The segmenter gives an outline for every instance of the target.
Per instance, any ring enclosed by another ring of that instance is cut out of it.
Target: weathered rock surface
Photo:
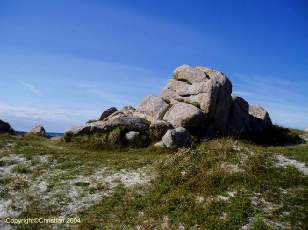
[[[166,134],[163,136],[162,141],[164,145],[165,146],[169,148],[188,147],[190,147],[192,143],[192,138],[190,134],[186,129],[182,127],[177,127],[179,128],[168,130]]]
[[[157,120],[162,118],[169,106],[161,97],[155,96],[148,96],[144,98],[144,99],[140,104],[134,114],[134,116],[136,116],[147,119],[147,120],[153,122],[151,121]]]
[[[240,97],[234,96],[232,99],[232,104],[230,110],[228,125],[228,134],[232,136],[238,136],[242,134],[243,133],[250,132],[251,130],[251,126],[249,112],[248,114],[249,109],[249,105],[247,101]]]
[[[7,133],[12,133],[15,131],[11,128],[10,124],[1,120],[0,121],[0,134]]]
[[[260,106],[258,106],[250,105],[249,108],[250,121],[252,129],[255,132],[262,132],[266,126],[271,125],[272,123],[269,114],[265,109]]]
[[[120,111],[126,115],[130,116],[134,116],[133,115],[136,110],[134,107],[130,106],[124,106]]]
[[[108,132],[115,128],[120,128],[126,131],[134,131],[143,132],[147,131],[149,127],[149,123],[147,123],[144,119],[137,117],[128,116],[122,113],[123,112],[116,113],[118,114],[110,116],[103,121],[99,121],[87,124],[77,127],[69,129],[65,131],[65,134],[76,136],[76,135],[80,135],[96,133],[101,133]]]
[[[161,140],[161,139],[165,134],[167,131],[168,130],[173,128],[173,127],[169,122],[162,120],[156,120],[152,122],[149,128],[150,132],[150,138],[152,141],[156,141]]]
[[[167,121],[171,124],[176,128],[179,127],[183,127],[187,129],[192,132],[196,131],[197,130],[202,127],[205,122],[205,118],[204,114],[201,110],[194,106],[190,104],[180,102],[173,105],[167,112],[164,116],[163,119]]]
[[[44,127],[40,125],[37,125],[33,127],[29,132],[31,134],[39,135],[44,136],[46,135],[46,131]]]
[[[118,110],[114,107],[112,107],[108,109],[103,112],[99,119],[101,121],[102,121],[106,118],[107,118],[112,114]]]

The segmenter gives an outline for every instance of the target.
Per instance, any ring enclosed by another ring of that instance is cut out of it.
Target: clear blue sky
[[[234,93],[245,97],[250,103],[263,105],[270,113],[274,122],[283,126],[302,128],[308,127],[308,3],[304,0],[270,0],[206,1],[138,0],[134,1],[72,0],[1,0],[0,8],[0,118],[10,122],[16,130],[28,130],[35,124],[42,124],[50,131],[62,131],[66,128],[99,116],[104,109],[111,106],[121,107],[127,104],[137,106],[145,95],[158,95],[170,77],[174,68],[183,64],[208,66],[225,72],[233,82]]]

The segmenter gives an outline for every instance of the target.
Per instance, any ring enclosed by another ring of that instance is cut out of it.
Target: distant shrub
[[[252,143],[266,146],[284,146],[289,145],[300,144],[305,142],[299,135],[299,133],[287,128],[284,128],[277,125],[272,125],[267,127],[266,127],[264,131],[261,133],[247,133],[241,136],[240,138],[252,142]]]
[[[65,142],[70,142],[71,141],[73,136],[72,133],[68,133],[70,132],[66,133],[65,133],[63,138]]]
[[[110,133],[109,131],[108,138],[108,143],[113,144],[120,144],[123,132],[123,130],[119,127],[114,128]]]

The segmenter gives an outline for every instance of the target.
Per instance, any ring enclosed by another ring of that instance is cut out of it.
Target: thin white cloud
[[[45,126],[50,130],[58,131],[60,132],[72,126],[78,125],[83,123],[90,118],[95,117],[99,115],[98,111],[63,108],[56,107],[52,108],[48,106],[43,108],[34,107],[17,105],[11,105],[4,103],[0,102],[0,119],[3,119],[9,122],[9,123],[14,122],[19,125],[21,130],[27,130],[31,128],[35,124],[40,124]]]
[[[21,81],[20,82],[21,86],[22,85],[29,90],[34,94],[38,96],[41,96],[42,94],[41,90],[40,90],[35,86],[34,85],[27,82]]]
[[[232,94],[238,96],[248,96],[252,95],[252,93],[247,91],[243,91],[237,90],[239,91],[236,90],[235,92],[234,90]]]

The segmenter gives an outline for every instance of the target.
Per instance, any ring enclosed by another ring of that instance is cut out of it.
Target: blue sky
[[[83,123],[87,120],[98,117],[105,108],[112,106],[121,107],[128,104],[135,106],[147,95],[158,95],[171,76],[173,69],[183,64],[208,66],[223,71],[233,82],[234,93],[243,97],[253,104],[260,104],[269,111],[274,122],[289,127],[304,128],[308,126],[308,3],[303,0],[268,0],[208,1],[138,0],[132,1],[74,0],[2,0],[0,6],[0,118],[10,122],[16,130],[27,130],[36,124],[43,124],[48,131],[62,132],[65,128]]]

